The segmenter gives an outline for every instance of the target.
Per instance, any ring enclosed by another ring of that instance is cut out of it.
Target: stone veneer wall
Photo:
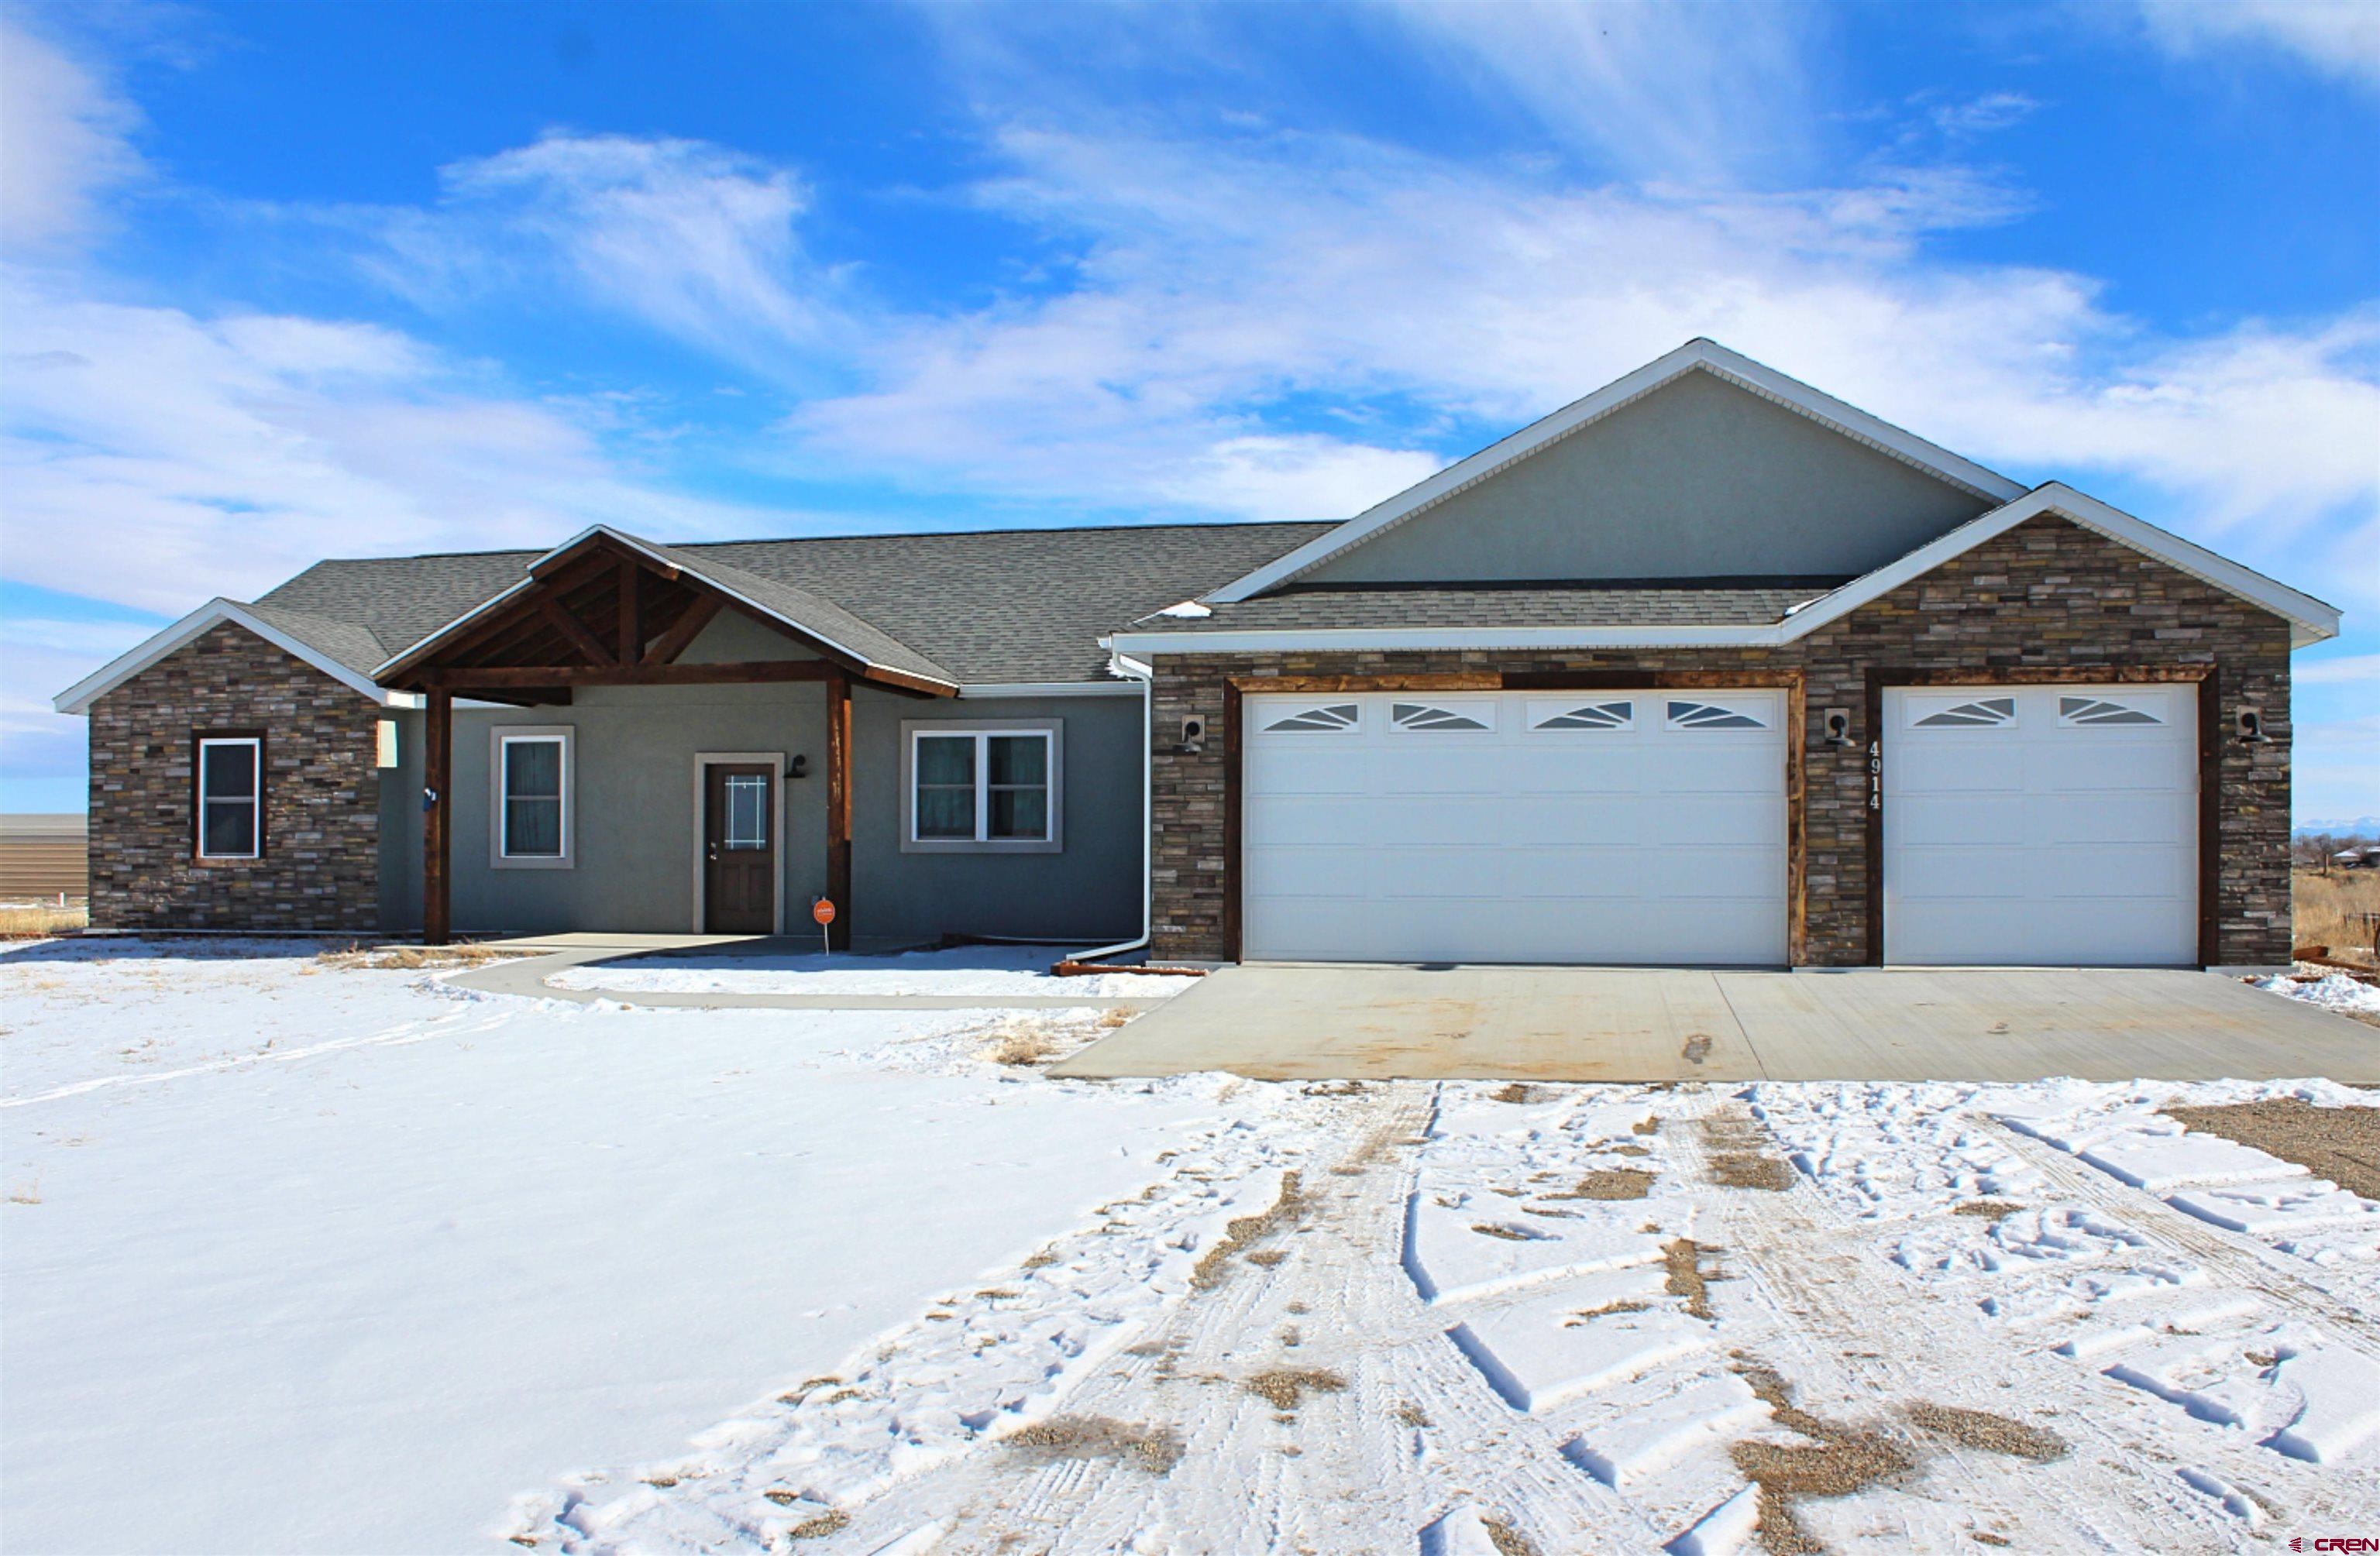
[[[91,709],[90,850],[91,924],[103,928],[373,931],[379,924],[377,720],[382,711],[360,694],[228,622],[213,629],[98,699]],[[192,811],[193,740],[201,730],[264,731],[264,850],[259,860],[198,862]]]
[[[1800,670],[1804,676],[1805,962],[1815,966],[1863,965],[1869,960],[1866,680],[1871,670],[1993,672],[2018,669],[2115,670],[2216,666],[2220,778],[2216,961],[2226,965],[2286,963],[2290,949],[2289,623],[2244,600],[2059,517],[2029,521],[1799,642],[1776,650],[1321,653],[1155,657],[1152,813],[1153,946],[1155,959],[1217,959],[1225,956],[1224,741],[1212,737],[1196,755],[1172,749],[1184,716],[1203,715],[1220,737],[1227,683],[1234,678],[1546,670]],[[2258,706],[2272,743],[2247,747],[2229,736],[2234,708]],[[1821,720],[1828,706],[1852,709],[1854,745],[1827,747]]]

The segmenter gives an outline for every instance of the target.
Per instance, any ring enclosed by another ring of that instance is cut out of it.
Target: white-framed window
[[[2018,718],[2016,698],[2010,696],[1966,698],[1951,695],[1927,698],[1913,696],[1907,699],[1910,727],[1937,729],[1954,728],[1981,729],[2015,725]]]
[[[263,741],[257,735],[201,736],[197,739],[194,761],[194,839],[196,857],[204,860],[260,859],[263,850]]]
[[[1534,699],[1528,705],[1529,729],[1533,731],[1623,731],[1633,728],[1634,702],[1630,698]]]
[[[2058,722],[2064,726],[2153,726],[2165,724],[2166,720],[2146,707],[2130,702],[2093,695],[2061,694],[2058,699]]]
[[[1258,725],[1259,733],[1328,734],[1355,731],[1361,725],[1361,704],[1351,701],[1301,705],[1285,704],[1270,708],[1261,716]]]
[[[1770,725],[1754,705],[1720,700],[1707,701],[1679,697],[1666,698],[1666,721],[1669,728],[1675,730],[1767,730]]]
[[[1440,700],[1392,700],[1390,708],[1391,729],[1402,731],[1477,732],[1493,730],[1496,720],[1496,703],[1491,699]]]
[[[575,730],[568,726],[497,726],[491,730],[491,865],[497,868],[569,868],[575,866]]]
[[[917,720],[903,722],[903,850],[915,852],[1056,852],[1062,850],[1062,720],[1026,719],[1011,721]]]

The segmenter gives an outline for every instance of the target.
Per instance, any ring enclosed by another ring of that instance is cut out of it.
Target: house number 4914
[[[1881,766],[1880,740],[1871,740],[1868,763],[1870,781],[1869,805],[1872,810],[1881,810]]]

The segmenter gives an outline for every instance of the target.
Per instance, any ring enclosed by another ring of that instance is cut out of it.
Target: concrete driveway
[[[1053,1068],[1052,1074],[1083,1078],[1144,1077],[1218,1068],[1260,1079],[1478,1078],[1588,1081],[1940,1080],[2020,1081],[2062,1075],[2097,1080],[2327,1078],[2347,1083],[2380,1084],[2380,1029],[2223,977],[2188,971],[1949,970],[1803,972],[1558,967],[1411,967],[1257,964],[1226,969]]]

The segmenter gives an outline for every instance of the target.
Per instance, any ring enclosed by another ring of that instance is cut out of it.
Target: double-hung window
[[[903,847],[907,851],[1058,851],[1060,845],[1060,724],[1056,719],[1014,722],[910,721],[904,724],[905,823]]]
[[[572,730],[566,727],[497,727],[492,733],[492,863],[503,868],[568,867],[572,862]]]
[[[196,855],[202,860],[235,860],[261,858],[263,845],[263,738],[253,735],[200,736],[196,742],[194,780]]]

